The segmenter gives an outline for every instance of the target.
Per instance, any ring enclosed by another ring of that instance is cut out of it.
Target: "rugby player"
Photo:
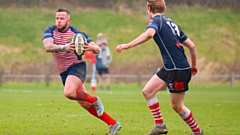
[[[87,93],[84,83],[86,76],[86,63],[83,61],[81,56],[77,56],[74,52],[75,47],[72,41],[73,36],[77,33],[83,34],[87,40],[85,48],[84,46],[85,51],[91,51],[96,54],[98,54],[100,50],[98,45],[97,45],[90,39],[86,33],[80,31],[76,28],[70,25],[71,21],[70,17],[70,13],[67,9],[63,8],[59,8],[56,13],[55,20],[55,25],[49,27],[45,29],[42,41],[46,52],[52,52],[53,56],[64,86],[64,94],[66,98],[77,101],[81,106],[94,116],[103,121],[109,126],[109,135],[116,135],[117,131],[121,129],[121,124],[106,113],[103,106],[100,98],[95,96],[91,96],[91,95]]]
[[[166,9],[166,5],[164,0],[147,0],[147,11],[150,18],[147,26],[146,31],[130,42],[125,44],[121,44],[116,47],[116,51],[119,53],[123,50],[128,49],[145,42],[152,38],[153,38],[160,50],[164,64],[164,65],[156,74],[152,76],[143,89],[142,93],[147,103],[155,121],[155,125],[152,129],[147,135],[152,135],[167,134],[168,130],[163,120],[162,115],[160,109],[160,103],[156,97],[156,93],[168,86],[170,93],[170,98],[172,106],[174,110],[186,123],[192,130],[192,135],[203,135],[203,131],[201,130],[193,116],[192,112],[184,104],[184,98],[188,89],[188,84],[191,79],[191,76],[196,74],[198,70],[196,63],[197,57],[195,44],[188,38],[177,24],[170,19],[163,15]],[[191,58],[191,67],[185,55],[183,45],[185,45],[189,50]]]

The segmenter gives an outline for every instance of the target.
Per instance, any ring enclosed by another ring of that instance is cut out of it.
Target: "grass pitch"
[[[85,110],[79,107],[79,105],[74,101],[70,101],[63,96],[62,87],[60,83],[51,84],[50,87],[45,87],[43,83],[18,84],[14,83],[9,84],[5,83],[0,89],[0,134],[3,135],[65,135],[105,135],[108,131],[108,127],[106,124],[92,116]],[[204,131],[206,135],[239,135],[240,124],[240,84],[236,85],[234,89],[230,89],[229,84],[203,85],[199,85],[195,84],[190,86],[190,90],[187,94],[185,101],[185,105],[192,111],[198,124]],[[100,96],[104,104],[106,112],[122,123],[123,128],[117,135],[142,135],[148,132],[154,124],[153,118],[141,93],[141,88],[134,84],[113,84],[110,91],[104,90],[98,90],[94,93],[89,91],[90,94]],[[161,109],[164,121],[169,130],[169,135],[191,135],[191,130],[171,108],[169,97],[169,93],[167,90],[158,93],[157,96],[161,104]],[[90,88],[89,83],[86,88]]]

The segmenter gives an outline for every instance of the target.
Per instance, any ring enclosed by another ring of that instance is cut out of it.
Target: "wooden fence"
[[[18,80],[24,81],[25,78],[25,82],[31,82],[28,80],[33,80],[40,79],[44,81],[46,86],[49,86],[50,82],[54,79],[60,79],[60,76],[58,75],[54,75],[46,74],[44,75],[24,74],[19,75],[15,74],[4,74],[0,73],[0,88],[4,82],[4,81],[15,80],[17,79]],[[232,73],[230,74],[212,75],[197,75],[192,78],[195,79],[204,79],[204,80],[208,79],[215,80],[221,82],[221,80],[229,80],[231,88],[235,88],[234,87],[236,80],[236,79],[240,79],[240,74],[236,74]],[[120,80],[125,79],[129,79],[136,80],[133,82],[137,82],[139,86],[141,86],[143,81],[144,80],[148,79],[153,75],[130,74],[113,74],[109,76],[113,79]],[[91,75],[87,75],[87,79],[91,79]]]

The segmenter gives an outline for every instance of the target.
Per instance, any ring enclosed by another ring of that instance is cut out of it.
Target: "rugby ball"
[[[86,40],[85,36],[83,34],[79,33],[78,33],[74,35],[73,42],[75,46],[75,48],[74,53],[79,56],[83,55],[84,53],[84,48]]]

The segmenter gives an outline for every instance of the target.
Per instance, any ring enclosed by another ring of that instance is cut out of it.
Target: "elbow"
[[[184,45],[188,47],[189,50],[194,50],[192,51],[196,50],[196,47],[194,43],[189,39],[188,39],[182,43],[184,44]]]
[[[47,44],[45,47],[44,45],[45,52],[50,52],[50,48]]]
[[[45,52],[49,52],[49,49],[45,48]]]
[[[186,47],[187,45],[187,47],[190,52],[190,54],[192,58],[195,57],[196,57],[196,47],[194,43],[192,42],[190,41],[192,40],[186,40],[188,41],[183,43]]]
[[[196,51],[196,47],[193,43],[190,47],[189,45],[189,49],[194,51],[195,49]]]
[[[150,33],[147,34],[147,39],[149,39],[153,38],[154,35]]]
[[[149,29],[145,32],[145,33],[146,36],[144,36],[148,39],[153,38],[156,32],[154,29],[151,28]]]

